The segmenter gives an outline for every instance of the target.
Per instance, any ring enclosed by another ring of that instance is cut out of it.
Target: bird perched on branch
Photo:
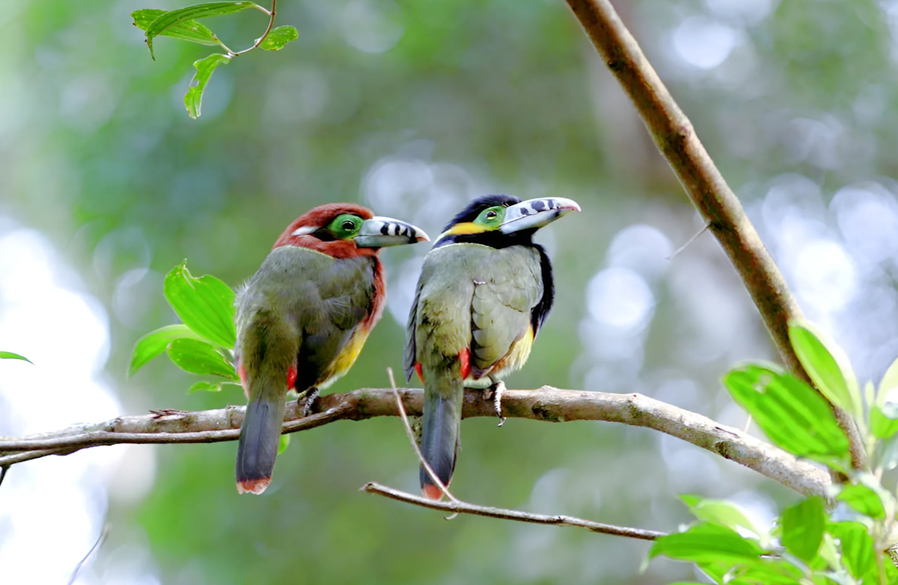
[[[281,235],[257,272],[238,294],[236,315],[237,337],[235,351],[238,371],[248,403],[240,434],[236,466],[237,492],[261,494],[269,485],[277,454],[285,409],[285,397],[291,387],[304,394],[302,398],[310,406],[319,389],[325,388],[346,373],[359,355],[369,333],[381,317],[385,303],[385,285],[383,269],[378,257],[379,248],[430,240],[420,228],[391,218],[374,217],[372,211],[357,205],[341,203],[318,206],[292,222]]]
[[[464,387],[494,387],[497,416],[501,417],[501,395],[504,388],[503,377],[521,368],[527,360],[534,339],[552,307],[554,291],[551,263],[543,248],[532,241],[533,234],[540,228],[572,211],[580,211],[577,202],[561,198],[546,198],[524,201],[509,195],[491,195],[476,199],[449,222],[426,257],[409,317],[403,366],[408,379],[416,371],[425,386],[421,450],[424,459],[444,485],[448,486],[454,470],[459,442]],[[420,476],[422,491],[428,498],[440,500],[442,492],[422,465]]]

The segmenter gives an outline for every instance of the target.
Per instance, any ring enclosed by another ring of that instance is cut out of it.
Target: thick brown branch
[[[514,510],[496,508],[467,503],[462,501],[435,501],[390,488],[370,481],[360,489],[365,492],[383,496],[399,501],[455,514],[468,514],[529,523],[578,527],[592,532],[652,541],[666,535],[665,533],[649,530],[611,525],[563,515],[543,515]]]
[[[780,272],[745,213],[741,205],[701,143],[690,121],[679,107],[608,0],[566,0],[585,30],[597,51],[633,102],[658,148],[666,158],[687,193],[715,235],[742,279],[761,315],[786,367],[797,377],[811,383],[791,346],[788,336],[788,322],[801,317],[801,313]],[[853,466],[859,469],[864,467],[866,458],[862,441],[855,425],[848,415],[834,406],[840,425],[850,438]]]
[[[583,421],[608,421],[649,428],[674,436],[750,468],[802,494],[825,496],[829,478],[821,469],[733,428],[720,425],[705,417],[638,394],[616,394],[558,389],[546,386],[537,390],[507,390],[503,398],[504,416],[552,422]],[[230,406],[224,409],[195,412],[162,411],[166,414],[119,417],[103,423],[78,426],[56,432],[18,439],[0,437],[0,467],[54,454],[66,454],[88,447],[126,443],[198,443],[236,440],[243,417],[243,407]],[[295,402],[288,403],[284,427],[285,433],[306,430],[341,420],[361,420],[381,416],[398,416],[398,409],[392,389],[360,389],[348,393],[323,396],[318,401],[318,413],[302,419]],[[483,391],[467,390],[465,397],[463,417],[496,417],[492,401],[483,398]],[[410,415],[420,416],[422,407],[422,391],[417,389],[399,389],[403,404]]]

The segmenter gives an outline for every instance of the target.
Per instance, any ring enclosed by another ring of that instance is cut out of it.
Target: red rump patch
[[[287,381],[288,389],[294,387],[298,374],[296,366],[292,364],[287,372]]]
[[[466,348],[459,353],[459,359],[461,366],[461,375],[463,379],[467,379],[470,374],[471,370],[470,361],[470,349]]]
[[[238,373],[245,396],[249,401],[249,394],[248,387],[246,381],[246,372],[244,367],[241,363],[237,368]]]
[[[415,371],[423,385],[424,381],[422,370],[422,366],[420,362],[415,363]]]

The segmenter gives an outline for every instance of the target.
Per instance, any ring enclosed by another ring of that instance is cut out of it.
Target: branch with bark
[[[623,23],[609,0],[566,0],[597,51],[633,103],[658,148],[667,160],[686,192],[729,258],[750,294],[787,369],[795,376],[813,387],[813,383],[798,359],[788,337],[788,323],[801,318],[801,312],[782,275],[739,202],[699,139],[690,121],[677,104],[642,51],[638,43]],[[853,468],[863,469],[867,463],[862,439],[851,417],[837,406],[831,405],[840,425],[849,438]]]
[[[676,437],[738,463],[805,495],[825,495],[830,482],[827,473],[813,464],[800,460],[780,449],[733,428],[721,425],[706,417],[638,394],[618,394],[559,389],[546,386],[536,390],[507,390],[502,397],[505,417],[554,422],[589,421],[607,421],[648,428]],[[245,408],[238,406],[229,406],[223,409],[193,412],[165,410],[142,416],[123,416],[102,423],[81,425],[55,432],[21,438],[0,437],[0,467],[46,456],[68,454],[84,448],[118,444],[202,443],[237,440]],[[296,402],[288,403],[283,432],[288,433],[308,430],[342,420],[358,421],[381,416],[400,416],[392,389],[363,388],[358,390],[319,397],[314,414],[303,418]],[[495,417],[494,403],[478,390],[467,390],[464,401],[463,418]],[[420,389],[398,389],[403,405],[410,415],[421,416],[424,395]]]

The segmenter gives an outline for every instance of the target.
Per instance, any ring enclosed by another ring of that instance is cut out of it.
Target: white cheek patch
[[[290,234],[293,236],[298,236],[311,234],[318,230],[319,228],[315,226],[305,226],[297,229]]]

